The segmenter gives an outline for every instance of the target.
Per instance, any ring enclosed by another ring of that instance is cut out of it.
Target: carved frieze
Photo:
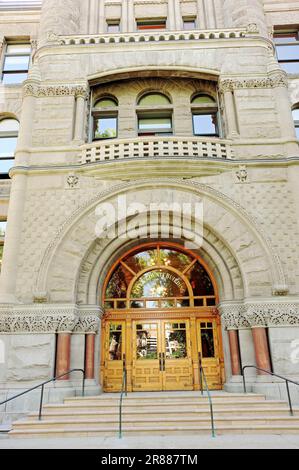
[[[35,84],[27,82],[23,89],[23,94],[26,98],[26,96],[33,96],[37,98],[47,97],[64,96],[84,97],[86,100],[88,96],[88,91],[86,86],[80,85],[63,85],[39,86]]]
[[[219,85],[219,89],[222,93],[229,92],[239,89],[246,89],[265,88],[288,87],[288,79],[286,74],[282,71],[270,77],[262,78],[238,80],[240,79],[225,79],[221,80]]]

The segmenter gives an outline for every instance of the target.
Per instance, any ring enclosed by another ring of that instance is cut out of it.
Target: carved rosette
[[[227,330],[244,328],[269,327],[296,326],[299,327],[299,303],[263,303],[259,304],[230,304],[220,306],[219,309],[223,325],[224,325]]]

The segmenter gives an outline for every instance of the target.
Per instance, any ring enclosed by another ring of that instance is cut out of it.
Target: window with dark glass
[[[218,107],[215,99],[208,95],[204,94],[200,94],[193,98],[191,103],[193,126],[193,132],[195,136],[200,136],[219,137],[218,114]]]
[[[299,40],[298,31],[291,32],[278,32],[274,34],[274,40],[276,47],[277,57],[279,62],[281,66],[286,72],[291,74],[295,74],[299,73]]]
[[[19,127],[19,122],[14,119],[7,118],[0,121],[0,178],[9,178],[8,173],[10,169],[13,165],[15,151],[17,142]]]
[[[107,32],[110,33],[115,33],[120,32],[120,21],[118,20],[107,20]]]
[[[294,121],[294,124],[296,132],[297,139],[299,140],[299,107],[297,108],[295,108],[292,112],[293,117]]]
[[[19,84],[23,82],[27,78],[28,74],[30,59],[31,52],[31,48],[30,44],[7,44],[4,58],[2,76],[2,80],[4,84]]]
[[[106,97],[96,101],[96,102],[93,108],[93,140],[109,139],[116,138],[118,133],[118,103],[114,98]]]
[[[196,29],[196,20],[191,18],[184,18],[183,21],[183,29],[186,30],[192,30]]]
[[[161,30],[166,29],[166,20],[164,19],[152,19],[150,20],[137,20],[137,30]]]
[[[168,97],[160,93],[148,93],[139,100],[137,109],[138,129],[138,135],[173,135],[172,116],[172,106]]]

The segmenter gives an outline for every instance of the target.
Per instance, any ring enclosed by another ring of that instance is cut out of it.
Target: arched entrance
[[[109,272],[103,290],[103,300],[105,311],[102,327],[101,383],[105,392],[115,392],[121,390],[123,363],[126,362],[129,391],[194,390],[199,389],[199,357],[200,355],[210,388],[216,390],[221,389],[224,379],[224,366],[220,319],[216,307],[218,300],[217,286],[208,267],[198,256],[175,243],[146,243],[128,252],[117,261]]]

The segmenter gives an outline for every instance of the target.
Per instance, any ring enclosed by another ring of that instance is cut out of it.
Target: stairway
[[[210,434],[211,427],[208,397],[202,397],[199,392],[172,392],[154,393],[134,393],[124,397],[123,410],[123,436],[131,435]],[[9,437],[64,437],[117,436],[119,424],[119,394],[104,394],[97,397],[70,398],[65,399],[64,404],[49,404],[44,406],[42,420],[38,421],[38,415],[33,413],[27,419],[14,422]],[[216,434],[238,434],[242,433],[265,434],[288,434],[299,433],[299,407],[294,409],[294,416],[290,416],[287,402],[276,400],[266,400],[264,395],[254,394],[231,394],[223,392],[214,392],[212,396],[215,420]]]

